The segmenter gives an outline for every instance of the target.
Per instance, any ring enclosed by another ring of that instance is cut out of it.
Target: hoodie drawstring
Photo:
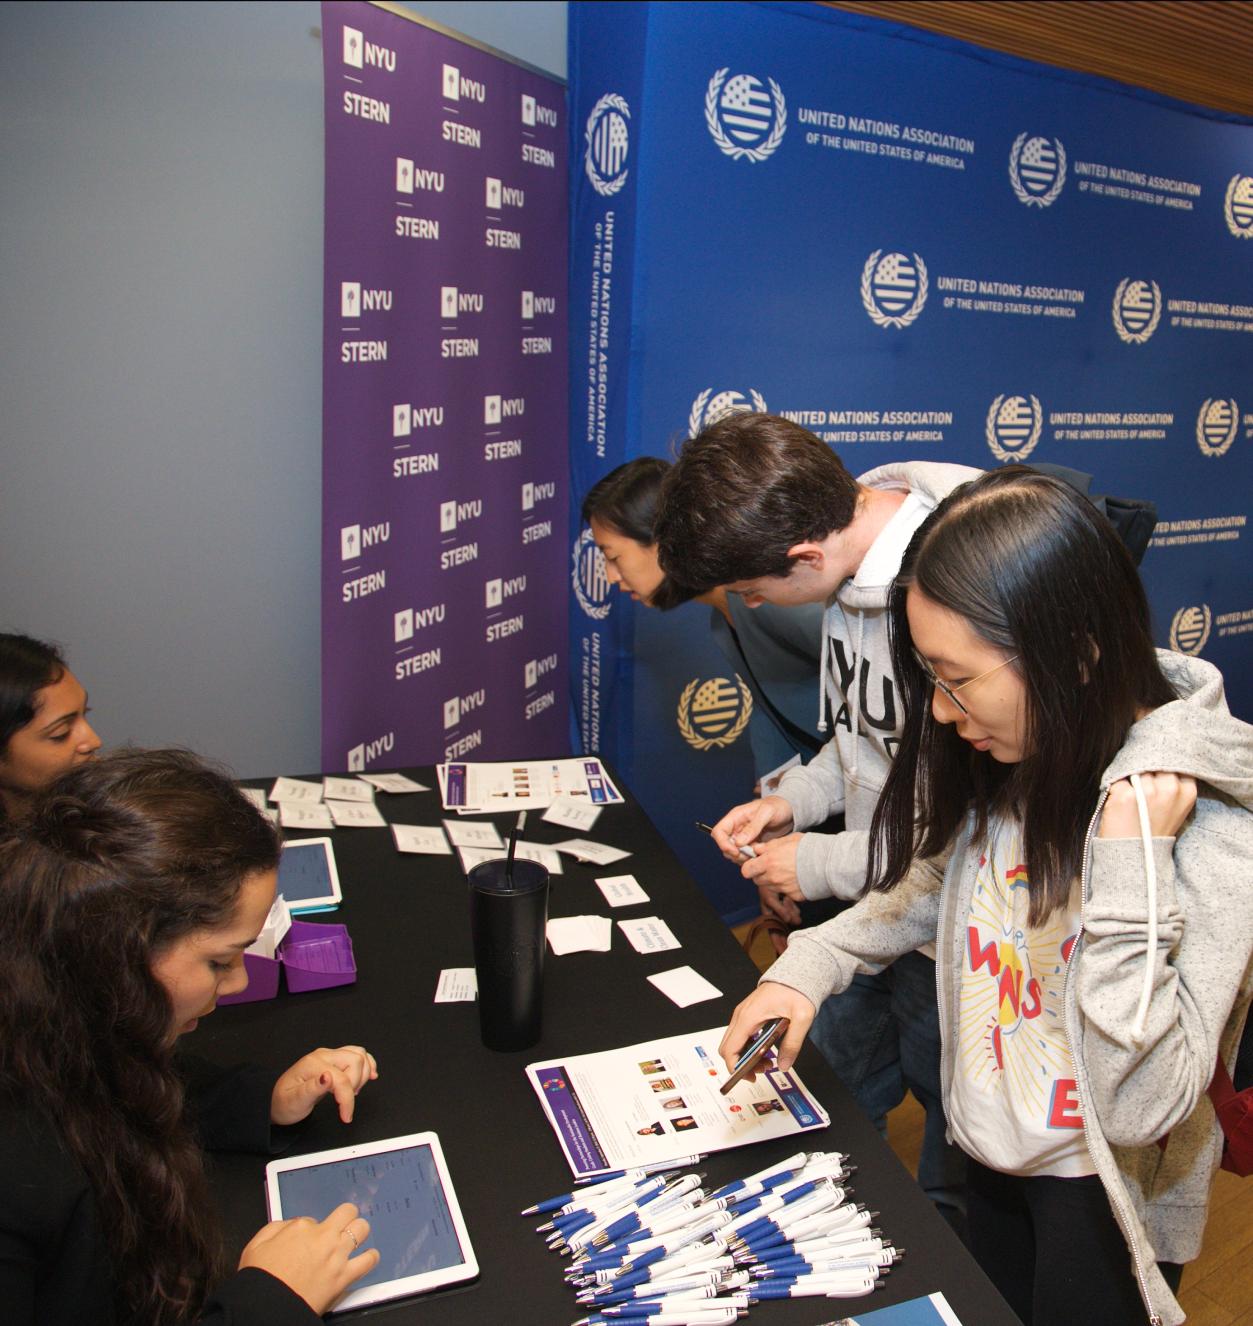
[[[830,657],[830,614],[833,608],[829,605],[823,616],[820,665],[819,709],[817,731],[824,734],[828,731],[827,708],[826,700]]]
[[[1137,1045],[1142,1042],[1146,1033],[1147,1016],[1154,980],[1157,925],[1157,885],[1151,825],[1139,773],[1132,773],[1129,779],[1136,799],[1145,866],[1147,889],[1147,907],[1150,924],[1146,950],[1144,980],[1140,998],[1131,1031],[1132,1038]]]

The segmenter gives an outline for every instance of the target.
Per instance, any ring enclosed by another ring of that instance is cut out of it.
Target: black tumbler
[[[537,862],[515,859],[512,870],[512,888],[506,877],[506,860],[485,861],[469,871],[471,922],[478,988],[482,1044],[493,1050],[521,1050],[536,1044],[541,1034],[543,961],[545,948],[549,876],[547,869]]]

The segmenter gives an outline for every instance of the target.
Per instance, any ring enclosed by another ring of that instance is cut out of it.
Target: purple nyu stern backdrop
[[[566,339],[567,205],[565,100],[562,82],[411,17],[363,3],[325,3],[323,8],[326,156],[324,303],[322,711],[322,768],[360,770],[472,756],[486,759],[563,753],[568,747],[566,691]]]

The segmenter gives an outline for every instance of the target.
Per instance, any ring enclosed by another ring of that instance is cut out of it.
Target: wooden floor
[[[1201,1256],[1185,1270],[1180,1297],[1190,1326],[1253,1326],[1253,1177],[1243,1178],[1220,1170],[1216,1179]],[[898,1157],[915,1176],[923,1135],[924,1111],[908,1094],[903,1104],[888,1115],[888,1142]],[[751,955],[761,971],[765,971],[775,955],[768,939],[762,935],[754,945]],[[742,942],[748,927],[742,925],[733,931]]]

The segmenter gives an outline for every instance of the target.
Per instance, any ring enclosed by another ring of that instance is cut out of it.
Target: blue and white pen
[[[740,1191],[750,1183],[763,1181],[785,1172],[797,1172],[807,1163],[809,1156],[802,1152],[746,1177],[726,1184],[711,1193],[711,1199],[718,1199]]]
[[[600,1313],[594,1313],[577,1321],[573,1326],[608,1326],[625,1321],[657,1326],[729,1326],[746,1313],[746,1309],[712,1306],[706,1310],[684,1309],[665,1310],[628,1318]]]
[[[616,1187],[627,1187],[648,1178],[648,1171],[641,1168],[614,1172],[586,1182],[585,1186],[577,1187],[574,1191],[537,1202],[520,1213],[523,1217],[556,1211],[577,1209],[585,1206],[599,1195]]]
[[[750,1303],[772,1299],[811,1297],[858,1297],[872,1293],[879,1282],[870,1278],[840,1277],[830,1276],[757,1282],[749,1291]]]
[[[715,1290],[706,1291],[708,1297],[702,1298],[691,1292],[650,1299],[635,1300],[629,1303],[599,1307],[598,1312],[615,1320],[626,1321],[659,1311],[674,1311],[691,1309],[702,1310],[730,1307],[747,1310],[749,1305],[747,1292],[739,1292],[719,1296],[714,1300]]]

